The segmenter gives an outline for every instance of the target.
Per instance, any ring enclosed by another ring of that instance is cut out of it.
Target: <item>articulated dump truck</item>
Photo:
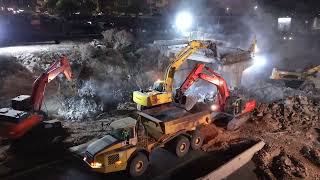
[[[111,133],[96,141],[90,144],[87,148],[83,159],[94,171],[104,173],[116,172],[124,170],[128,170],[129,175],[135,177],[143,175],[149,166],[149,160],[151,152],[156,148],[165,148],[172,152],[179,157],[182,157],[187,154],[190,148],[196,150],[201,148],[205,137],[200,133],[200,129],[205,127],[211,123],[211,116],[210,111],[188,111],[170,104],[171,105],[162,106],[138,112],[136,118],[128,117],[115,121],[110,124],[111,129]]]

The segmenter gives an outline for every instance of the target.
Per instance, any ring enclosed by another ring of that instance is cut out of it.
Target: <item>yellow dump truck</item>
[[[190,147],[193,149],[200,149],[203,143],[204,138],[199,129],[211,123],[211,116],[210,111],[188,111],[170,104],[171,105],[157,107],[140,112],[137,112],[135,118],[129,117],[115,121],[110,124],[111,129],[111,133],[96,141],[90,144],[87,148],[83,159],[94,171],[104,173],[116,172],[124,170],[127,170],[130,175],[134,177],[141,176],[147,169],[149,165],[149,158],[152,151],[156,148],[160,147],[168,149],[179,157],[182,157],[188,153]]]

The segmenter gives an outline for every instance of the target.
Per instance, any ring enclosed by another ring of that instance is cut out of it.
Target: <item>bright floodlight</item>
[[[253,60],[254,60],[254,62],[253,66],[258,67],[262,67],[266,65],[267,61],[265,57],[261,55],[256,55]]]
[[[289,24],[291,23],[291,18],[289,17],[286,17],[282,18],[278,18],[278,23],[282,23]]]
[[[191,14],[187,12],[182,12],[178,14],[176,18],[176,25],[179,30],[183,31],[189,29],[191,27],[193,19]]]

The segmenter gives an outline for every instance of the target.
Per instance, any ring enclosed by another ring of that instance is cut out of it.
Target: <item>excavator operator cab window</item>
[[[153,90],[159,91],[160,92],[164,92],[165,90],[165,85],[164,81],[155,81],[153,85]]]

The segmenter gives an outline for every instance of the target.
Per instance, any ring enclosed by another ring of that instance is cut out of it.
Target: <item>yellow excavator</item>
[[[317,74],[320,73],[320,65],[317,66],[309,69],[303,72],[295,72],[283,71],[279,70],[276,68],[274,68],[270,77],[270,79],[280,81],[284,81],[286,86],[293,88],[299,88],[303,90],[310,91],[312,91],[316,89],[320,89],[320,77],[317,77]]]
[[[163,104],[172,102],[172,96],[174,77],[175,73],[186,60],[199,49],[210,49],[215,57],[217,57],[217,44],[211,41],[207,41],[193,40],[178,54],[177,54],[173,60],[169,65],[166,71],[164,80],[159,80],[154,83],[153,88],[147,91],[133,91],[133,100],[137,105],[138,110],[140,110],[144,107],[151,107]]]

